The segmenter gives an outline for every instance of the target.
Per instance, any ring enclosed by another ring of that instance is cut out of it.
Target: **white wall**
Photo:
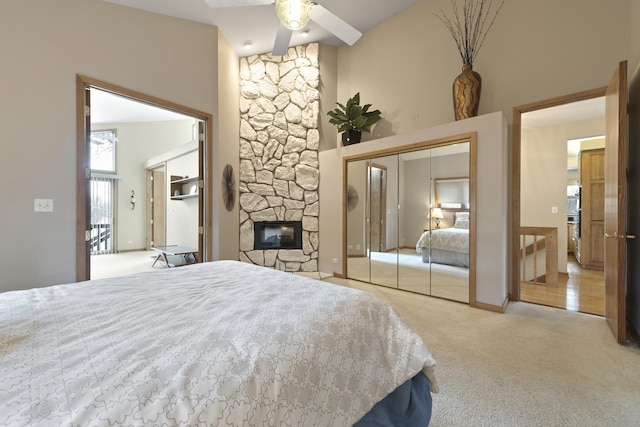
[[[117,183],[117,211],[116,224],[117,242],[116,251],[127,251],[144,249],[146,245],[146,178],[145,163],[150,159],[185,143],[192,139],[192,127],[195,121],[191,119],[185,120],[154,122],[120,123],[107,123],[92,126],[92,130],[115,129],[118,137],[117,148],[117,174],[120,178]],[[134,191],[137,203],[135,209],[131,210],[130,199],[132,189]]]
[[[4,66],[0,83],[2,98],[0,105],[0,180],[10,183],[21,177],[10,198],[3,201],[0,211],[0,291],[50,285],[75,281],[76,250],[76,75],[81,74],[202,111],[217,115],[218,31],[213,27],[124,7],[98,0],[9,0],[0,2],[0,49]],[[33,198],[53,199],[54,212],[49,213],[33,213]]]
[[[166,245],[180,245],[198,249],[198,198],[187,198],[180,200],[171,200],[171,192],[167,190],[166,215]],[[171,176],[190,177],[198,177],[198,151],[193,151],[167,161],[166,168],[167,189],[171,188],[170,184]]]
[[[342,273],[342,196],[339,189],[342,188],[342,167],[343,157],[413,144],[470,132],[477,132],[477,270],[477,301],[491,306],[500,307],[506,301],[508,265],[507,252],[507,126],[505,116],[499,112],[399,135],[320,152],[320,201],[321,205],[320,220],[320,250],[319,267],[320,271]],[[333,263],[334,257],[339,262]]]

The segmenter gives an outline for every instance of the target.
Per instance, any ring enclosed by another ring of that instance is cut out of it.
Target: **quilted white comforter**
[[[0,294],[0,423],[10,426],[211,425],[248,426],[348,426],[355,422],[391,391],[422,370],[431,379],[432,389],[438,389],[433,376],[434,359],[422,340],[398,316],[388,304],[366,293],[235,261],[221,261],[109,279]]]
[[[451,228],[432,230],[431,232],[427,231],[422,234],[416,245],[416,252],[421,254],[421,248],[431,246],[432,249],[446,250],[446,251],[462,253],[469,253],[469,229],[464,229],[451,227]]]

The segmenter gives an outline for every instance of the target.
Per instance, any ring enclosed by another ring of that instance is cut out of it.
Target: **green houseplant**
[[[371,126],[381,120],[381,113],[378,109],[369,111],[371,104],[360,105],[360,94],[357,93],[347,101],[346,105],[337,102],[338,107],[326,114],[332,118],[328,121],[337,127],[339,132],[342,132],[342,140],[344,146],[361,142],[361,132],[370,132]]]

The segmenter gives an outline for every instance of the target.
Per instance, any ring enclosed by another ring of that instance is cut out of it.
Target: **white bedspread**
[[[388,304],[366,293],[234,261],[220,261],[117,278],[0,294],[0,423],[10,426],[100,426],[122,425],[151,426],[223,425],[234,426],[349,426],[367,412],[374,404],[421,370],[430,378],[434,391],[438,390],[433,375],[434,359],[422,340],[398,316]]]
[[[432,249],[438,249],[452,252],[469,253],[469,229],[452,228],[432,230],[431,234],[428,230],[422,234],[416,245],[416,249],[417,253],[421,253],[421,248],[431,246]]]

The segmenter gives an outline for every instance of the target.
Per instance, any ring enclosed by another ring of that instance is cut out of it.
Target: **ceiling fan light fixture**
[[[306,25],[310,18],[312,3],[308,0],[276,0],[276,10],[278,18],[285,27],[292,30],[298,30]]]

